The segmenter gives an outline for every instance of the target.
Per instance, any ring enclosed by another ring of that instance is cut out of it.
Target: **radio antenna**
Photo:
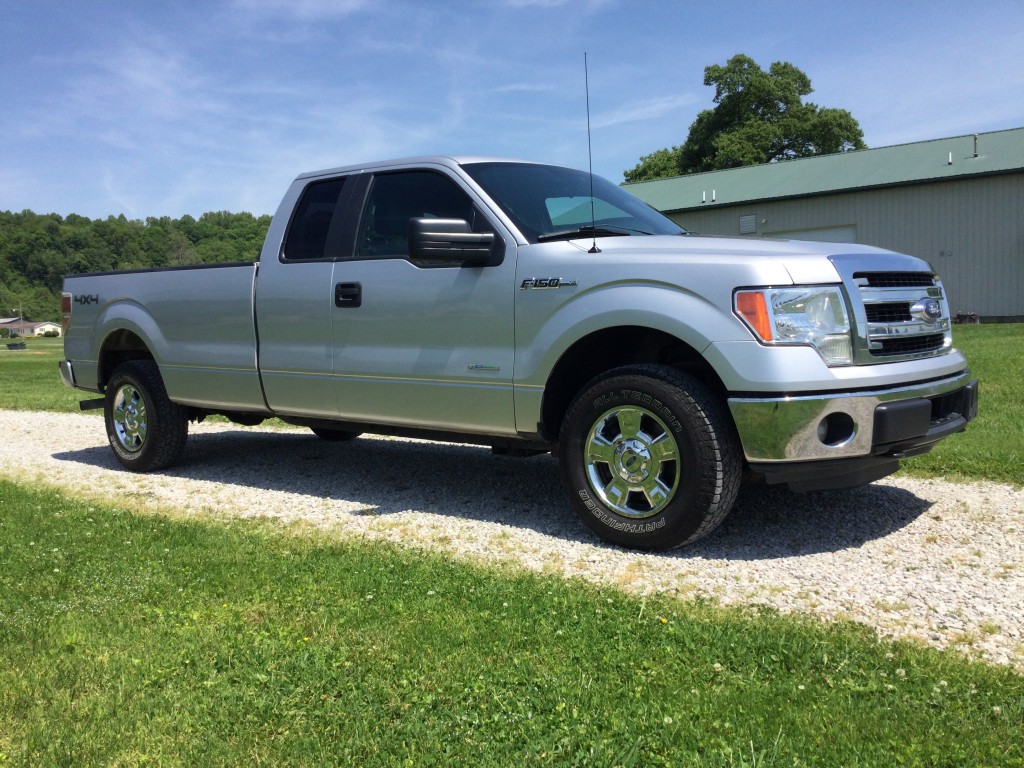
[[[590,203],[592,220],[591,227],[593,235],[593,243],[589,253],[600,253],[596,240],[596,222],[595,205],[593,191],[593,181],[592,158],[589,94],[589,77],[587,57],[587,53],[584,51],[586,105],[587,123],[588,155],[588,172],[590,180]]]

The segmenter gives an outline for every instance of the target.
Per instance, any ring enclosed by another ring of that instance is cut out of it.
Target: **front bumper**
[[[966,371],[954,376],[923,384],[879,391],[771,398],[732,398],[728,401],[750,468],[765,475],[770,482],[787,482],[802,489],[837,487],[868,482],[896,471],[899,459],[924,453],[944,437],[963,430],[977,414],[978,382]],[[848,471],[855,477],[840,479]]]

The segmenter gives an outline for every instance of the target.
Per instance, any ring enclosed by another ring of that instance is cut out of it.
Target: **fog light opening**
[[[839,412],[830,414],[819,423],[817,430],[818,437],[822,444],[834,448],[841,447],[849,443],[855,437],[856,426],[852,417],[848,414]]]

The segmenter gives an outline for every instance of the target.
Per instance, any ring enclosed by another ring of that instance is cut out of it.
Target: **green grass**
[[[65,412],[79,412],[78,402],[90,395],[62,386],[58,370],[58,363],[63,357],[63,338],[30,338],[23,340],[28,348],[17,351],[8,351],[5,345],[12,340],[0,338],[0,409],[11,410],[35,410]]]
[[[2,482],[0,497],[0,766],[472,765],[733,766],[1024,765],[1024,677],[919,645],[881,643],[865,628],[661,599],[642,600],[561,580],[488,570],[378,544],[338,543],[321,533],[250,523],[219,523],[143,515]]]
[[[943,441],[930,453],[903,463],[904,473],[916,477],[943,477],[956,480],[991,480],[1024,487],[1024,358],[1024,325],[1018,324],[957,326],[954,330],[954,341],[967,355],[973,375],[980,380],[979,416],[965,432]]]

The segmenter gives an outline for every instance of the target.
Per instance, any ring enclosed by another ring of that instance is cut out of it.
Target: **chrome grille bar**
[[[920,260],[892,253],[891,255],[832,257],[832,261],[842,276],[853,312],[854,333],[854,363],[859,364],[874,364],[916,359],[946,353],[951,347],[951,317],[941,281],[933,272],[922,270]]]

